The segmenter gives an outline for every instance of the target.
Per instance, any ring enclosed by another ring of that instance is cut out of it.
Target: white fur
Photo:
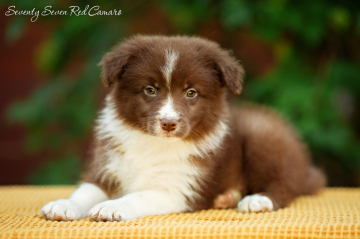
[[[58,220],[69,221],[81,219],[86,217],[87,215],[87,210],[69,199],[59,199],[59,200],[47,203],[40,211],[41,215],[47,219],[52,220]]]
[[[170,88],[171,76],[171,75],[174,70],[176,66],[176,63],[178,59],[179,54],[172,49],[170,48],[166,49],[165,50],[165,66],[162,67],[161,70],[166,80],[168,88],[169,86]]]
[[[89,183],[82,183],[80,187],[73,192],[69,199],[62,199],[46,204],[41,210],[41,214],[48,219],[53,220],[61,220],[70,221],[80,219],[86,217],[88,212],[90,208],[99,203],[108,199],[105,193],[98,187],[93,184]]]
[[[116,175],[121,182],[122,188],[122,198],[97,205],[91,211],[95,216],[98,212],[110,220],[110,214],[114,213],[118,216],[113,220],[125,220],[150,215],[161,214],[173,212],[183,212],[189,210],[186,198],[194,199],[199,195],[195,192],[198,187],[197,180],[205,176],[205,172],[190,161],[188,157],[195,156],[204,156],[220,146],[224,137],[228,131],[228,127],[224,122],[220,122],[212,133],[206,136],[201,140],[197,142],[187,142],[177,138],[170,140],[164,140],[163,138],[150,135],[130,127],[121,121],[117,115],[114,105],[107,98],[107,105],[104,109],[98,121],[98,137],[108,138],[112,137],[120,147],[116,149],[111,149],[107,151],[108,163],[105,170],[109,173]],[[130,208],[135,210],[131,213],[129,212]],[[120,213],[124,213],[123,217]]]
[[[179,115],[178,114],[175,110],[174,107],[173,100],[170,94],[169,94],[166,99],[163,106],[160,109],[158,113],[158,117],[159,119],[168,118],[172,118],[177,120],[179,119]]]
[[[98,204],[90,210],[89,216],[93,219],[99,221],[113,221],[130,220],[146,216],[154,215],[175,213],[179,212],[179,200],[176,195],[163,190],[149,190],[145,191],[137,192],[126,195],[119,199],[106,201],[102,203]]]
[[[73,220],[84,218],[88,213],[95,220],[107,220],[111,221],[128,220],[150,215],[177,213],[189,210],[187,199],[193,200],[198,196],[196,192],[199,186],[197,180],[205,177],[206,173],[202,168],[198,167],[189,160],[192,155],[201,157],[220,147],[224,137],[228,132],[228,126],[223,122],[219,122],[214,131],[197,142],[187,142],[177,138],[169,140],[147,134],[127,126],[118,116],[114,106],[107,97],[107,103],[98,120],[97,137],[104,138],[111,138],[118,147],[109,147],[104,156],[108,159],[108,163],[104,169],[99,170],[99,174],[110,175],[117,181],[121,182],[122,192],[114,197],[115,200],[109,200],[104,192],[94,184],[84,183],[71,195],[70,199],[64,199],[49,203],[41,210],[42,215],[48,219],[55,220]]]
[[[74,191],[70,197],[70,200],[74,201],[74,202],[79,204],[88,211],[91,208],[96,204],[103,201],[107,200],[108,198],[104,191],[97,186],[93,184],[89,183],[82,183],[79,188],[75,191]]]
[[[256,194],[252,195],[247,196],[241,200],[238,204],[238,209],[239,211],[244,213],[251,212],[263,212],[272,211],[273,209],[273,204],[270,198],[267,197],[262,195]]]

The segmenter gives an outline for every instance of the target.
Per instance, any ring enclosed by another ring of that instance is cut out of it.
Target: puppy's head
[[[131,126],[155,136],[171,138],[180,138],[188,140],[200,138],[212,131],[217,124],[226,117],[226,89],[235,94],[241,94],[244,71],[238,62],[228,52],[221,49],[218,44],[204,39],[191,37],[136,36],[121,43],[104,56],[100,64],[103,66],[102,73],[102,80],[106,87],[114,87],[110,94],[111,100],[115,103],[119,116],[124,121]]]

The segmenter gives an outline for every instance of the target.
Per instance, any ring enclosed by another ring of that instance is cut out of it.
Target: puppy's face
[[[210,132],[216,126],[218,122],[225,119],[226,110],[225,89],[226,85],[234,93],[241,93],[242,69],[232,57],[222,50],[214,43],[199,38],[177,37],[148,37],[138,36],[119,45],[112,51],[105,56],[101,64],[103,64],[103,79],[105,84],[109,86],[115,84],[111,96],[119,115],[126,123],[151,135],[166,138],[198,139]]]

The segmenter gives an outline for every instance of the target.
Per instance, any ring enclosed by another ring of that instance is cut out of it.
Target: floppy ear
[[[105,87],[109,87],[122,77],[121,76],[126,68],[126,66],[129,62],[130,58],[134,55],[135,51],[135,46],[131,42],[127,41],[117,45],[109,52],[104,56],[99,64],[102,68],[101,78],[103,83]]]
[[[224,85],[228,88],[231,93],[236,94],[240,94],[242,90],[242,86],[245,73],[243,68],[241,64],[235,58],[230,51],[226,51],[221,49],[220,48],[218,54],[216,54],[215,61],[216,67],[219,72],[219,76]]]

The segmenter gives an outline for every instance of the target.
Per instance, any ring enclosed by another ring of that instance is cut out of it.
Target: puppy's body
[[[73,194],[69,200],[61,200],[47,204],[41,211],[46,218],[56,220],[72,220],[82,218],[89,214],[95,220],[127,220],[150,215],[191,211],[212,208],[216,197],[228,190],[236,190],[246,197],[237,205],[241,212],[255,212],[275,210],[286,205],[297,196],[314,192],[325,184],[325,178],[318,170],[311,166],[310,158],[306,148],[299,140],[289,124],[267,109],[254,106],[245,106],[236,110],[230,110],[226,102],[226,88],[233,93],[239,94],[241,90],[243,70],[236,60],[214,43],[198,38],[176,37],[150,37],[138,36],[119,45],[103,58],[103,81],[108,86],[115,85],[106,99],[105,106],[100,115],[96,130],[94,151],[92,161],[84,177],[84,183]]]

